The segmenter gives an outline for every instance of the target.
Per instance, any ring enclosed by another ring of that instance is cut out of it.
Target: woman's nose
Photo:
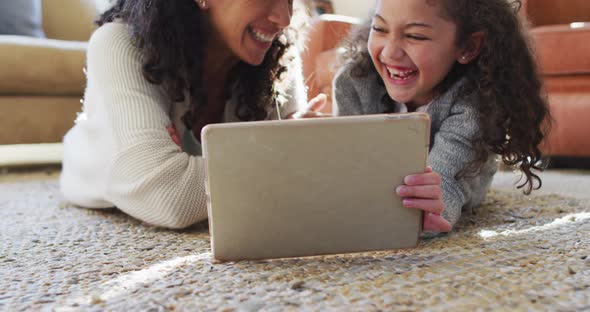
[[[271,13],[269,17],[269,20],[277,25],[282,28],[289,26],[291,20],[292,10],[292,0],[276,0],[273,5],[271,9]]]

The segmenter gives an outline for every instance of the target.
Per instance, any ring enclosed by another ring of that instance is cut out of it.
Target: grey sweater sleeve
[[[430,103],[427,113],[432,117],[432,144],[428,160],[433,169],[441,175],[442,179],[443,199],[447,208],[443,215],[453,226],[460,217],[463,208],[472,208],[480,204],[483,200],[491,183],[492,178],[496,170],[496,158],[492,156],[477,175],[456,180],[456,175],[474,159],[474,153],[471,141],[479,132],[474,99],[468,97],[457,101],[454,96],[459,84]],[[378,114],[385,111],[380,99],[386,94],[385,86],[380,85],[377,73],[370,73],[365,77],[351,77],[351,68],[345,65],[337,75],[333,84],[335,107],[335,115],[347,116],[349,115]]]
[[[351,78],[347,69],[343,68],[337,73],[333,83],[333,114],[336,116],[343,116],[362,115],[363,113],[362,105],[360,97],[355,88],[355,83]]]
[[[480,204],[486,194],[496,169],[494,157],[490,156],[490,159],[476,176],[456,179],[456,175],[474,159],[475,155],[471,141],[478,131],[477,114],[473,106],[461,101],[451,106],[447,118],[441,121],[440,128],[433,135],[433,143],[429,156],[429,163],[435,172],[439,173],[442,178],[443,199],[446,207],[443,217],[454,225],[458,220],[464,207],[472,208]]]

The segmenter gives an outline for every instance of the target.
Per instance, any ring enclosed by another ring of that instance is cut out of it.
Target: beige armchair
[[[93,22],[98,13],[94,0],[43,0],[43,30],[48,38],[38,38],[19,36],[0,35],[0,144],[16,144],[60,142],[64,134],[73,124],[76,114],[79,110],[85,84],[85,77],[83,71],[85,64],[86,43],[94,29]]]

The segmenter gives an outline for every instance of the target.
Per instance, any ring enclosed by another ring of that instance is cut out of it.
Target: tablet
[[[202,132],[203,154],[206,163],[209,224],[212,255],[217,260],[226,261],[307,256],[406,248],[416,246],[422,227],[422,210],[404,208],[394,189],[402,183],[405,176],[424,172],[426,166],[430,132],[430,118],[424,113],[390,114],[270,121],[228,123],[207,125]]]

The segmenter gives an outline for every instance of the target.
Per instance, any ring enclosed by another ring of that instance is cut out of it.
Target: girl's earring
[[[207,0],[197,0],[199,7],[204,10],[208,8],[208,4]]]
[[[465,56],[461,56],[460,58],[461,62],[465,64],[466,62],[467,64],[468,58],[468,57],[464,55]]]

